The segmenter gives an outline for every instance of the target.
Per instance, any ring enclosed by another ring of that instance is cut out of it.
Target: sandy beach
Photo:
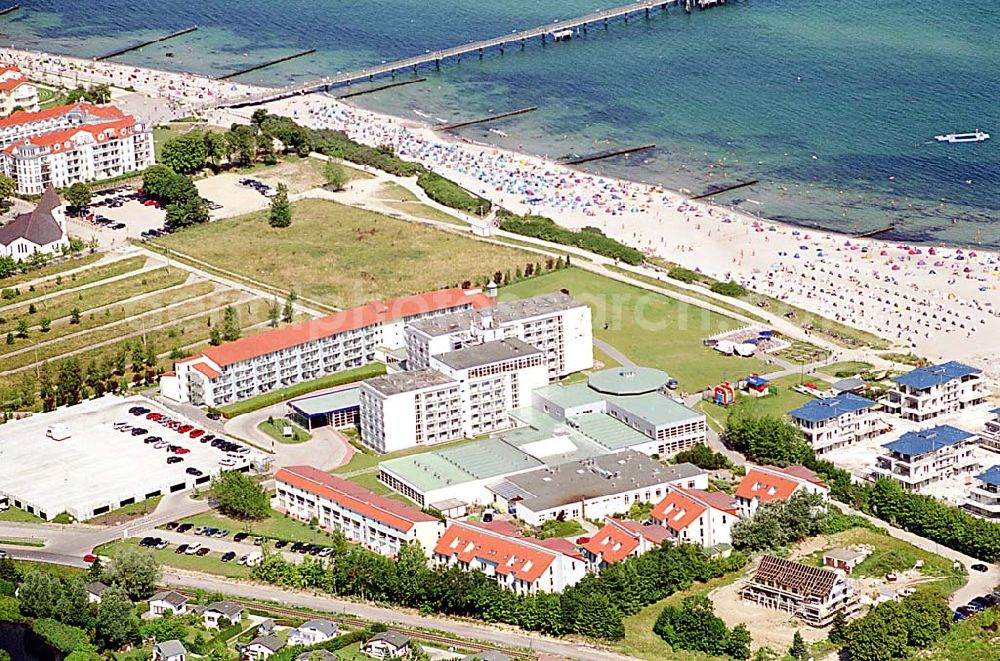
[[[540,158],[454,138],[414,122],[363,110],[316,93],[269,103],[270,112],[287,115],[308,126],[341,130],[355,140],[370,145],[392,145],[400,157],[416,161],[513,212],[543,214],[570,228],[598,227],[609,236],[654,255],[721,280],[732,280],[810,311],[883,336],[899,348],[933,359],[961,359],[1000,374],[1000,256],[995,252],[938,245],[891,243],[799,228],[757,218],[704,202],[691,202],[681,194],[659,187],[582,173]],[[165,101],[179,116],[220,97],[243,97],[256,88],[191,75],[5,49],[0,51],[0,61],[14,61],[34,76],[66,81],[70,77],[128,87]],[[236,111],[208,111],[209,120],[227,127],[236,117],[247,118],[252,109]]]

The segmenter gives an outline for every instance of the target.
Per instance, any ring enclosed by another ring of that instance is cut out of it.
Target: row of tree
[[[944,597],[931,589],[923,589],[898,601],[889,601],[875,606],[863,617],[848,624],[841,635],[831,632],[831,638],[841,638],[851,661],[886,661],[911,658],[914,652],[931,646],[951,628],[952,614]]]
[[[404,546],[395,560],[349,543],[338,533],[332,543],[334,551],[327,563],[308,560],[298,565],[288,563],[278,554],[269,553],[253,571],[256,578],[279,585],[323,590],[334,594],[416,608],[426,611],[506,623],[552,635],[574,633],[613,641],[624,637],[623,618],[677,591],[741,567],[746,559],[737,552],[727,559],[710,559],[697,547],[689,545],[667,546],[607,567],[598,575],[590,574],[560,594],[518,595],[505,589],[478,570],[466,571],[456,567],[429,567],[422,549],[416,543]]]
[[[801,464],[814,471],[830,486],[833,498],[899,527],[963,553],[990,562],[995,562],[1000,556],[1000,525],[974,516],[957,507],[934,498],[904,491],[898,484],[890,480],[880,480],[873,485],[853,482],[849,472],[817,458],[798,428],[774,415],[761,415],[745,404],[736,404],[730,412],[725,431],[726,441],[752,461],[780,466]]]

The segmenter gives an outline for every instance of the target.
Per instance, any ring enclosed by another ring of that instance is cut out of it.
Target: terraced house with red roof
[[[173,400],[209,406],[219,406],[251,397],[285,386],[371,363],[381,354],[404,345],[403,328],[410,321],[457,311],[489,307],[494,301],[478,290],[452,288],[372,303],[205,349],[201,354],[178,361],[173,374],[164,375],[160,382],[161,394]]]
[[[478,570],[495,580],[501,586],[518,594],[531,594],[540,592],[557,593],[573,585],[586,575],[587,563],[571,541],[555,538],[543,540],[519,535],[513,525],[498,520],[488,524],[464,521],[451,521],[445,532],[434,547],[433,560],[438,565],[457,566],[464,570]]]
[[[276,486],[276,509],[302,521],[309,521],[315,518],[320,526],[328,530],[340,530],[348,540],[385,555],[396,555],[405,543],[418,542],[428,555],[432,553],[439,538],[444,530],[444,524],[436,518],[393,499],[378,495],[355,483],[329,474],[310,466],[291,466],[279,469],[275,476]]]
[[[655,505],[650,513],[650,520],[666,529],[668,538],[676,542],[697,544],[703,547],[714,547],[731,544],[731,530],[735,522],[740,519],[736,499],[723,492],[710,492],[700,489],[692,489],[672,487],[664,498]]]
[[[97,181],[144,169],[155,162],[154,155],[152,126],[112,106],[98,106],[83,102],[34,112],[18,111],[0,121],[0,161],[3,173],[14,179],[20,194],[39,194],[49,185],[62,188],[81,181]]]
[[[0,66],[0,115],[6,116],[18,109],[30,112],[39,111],[39,102],[36,86],[30,82],[17,65]]]
[[[747,473],[738,486],[735,495],[739,514],[744,517],[752,516],[759,506],[770,502],[787,500],[795,493],[802,490],[820,495],[825,499],[829,497],[829,488],[812,470],[800,465],[790,466],[783,468],[747,464]]]
[[[661,546],[664,542],[672,538],[671,531],[661,525],[624,520],[608,516],[603,527],[581,546],[588,563],[594,571],[599,571],[605,567],[625,560],[630,557],[636,557]]]

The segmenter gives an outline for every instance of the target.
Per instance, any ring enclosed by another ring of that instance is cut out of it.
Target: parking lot
[[[107,396],[81,404],[7,423],[0,435],[0,493],[9,497],[12,504],[48,520],[65,511],[78,520],[84,520],[151,497],[204,485],[222,469],[245,469],[256,453],[248,450],[236,456],[190,435],[198,427],[189,421],[179,420],[192,428],[182,433],[139,415],[131,415],[128,409],[140,406],[155,412],[168,413],[165,409],[145,397]],[[119,430],[115,428],[116,423],[125,423],[130,428]],[[162,438],[160,442],[145,442],[151,436]],[[202,475],[189,474],[188,469],[198,470]],[[187,451],[170,451],[170,445]],[[170,418],[178,420],[177,414],[169,411]]]

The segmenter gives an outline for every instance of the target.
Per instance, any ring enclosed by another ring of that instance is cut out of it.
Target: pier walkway
[[[542,42],[559,39],[568,32],[579,30],[585,32],[594,24],[607,25],[610,21],[620,18],[627,22],[629,17],[638,14],[648,17],[654,10],[666,11],[668,5],[677,4],[679,0],[647,0],[596,12],[572,19],[557,21],[531,29],[502,36],[469,43],[447,49],[428,52],[424,54],[318,80],[265,91],[258,94],[214,100],[208,103],[204,108],[238,107],[259,104],[308,93],[327,91],[332,87],[370,80],[378,76],[409,70],[416,71],[418,66],[432,63],[439,67],[441,61],[450,58],[460,60],[463,55],[474,53],[481,57],[487,49],[497,48],[502,53],[508,46],[517,45],[524,46],[529,39],[541,38]]]

